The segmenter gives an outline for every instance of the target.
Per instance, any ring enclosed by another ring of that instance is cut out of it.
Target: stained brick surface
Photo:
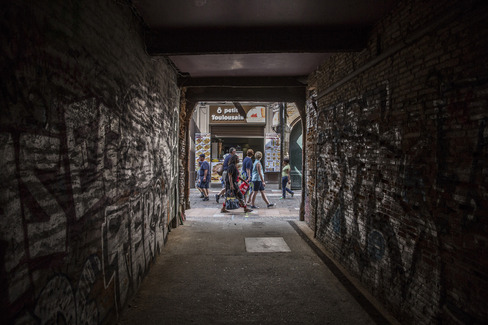
[[[170,221],[174,218],[176,209],[174,197],[177,185],[177,137],[179,96],[175,73],[162,59],[151,59],[144,51],[141,25],[125,1],[12,1],[2,3],[0,57],[1,77],[0,94],[0,184],[0,255],[1,323],[35,323],[102,324],[113,320],[146,275],[154,259],[164,247]]]
[[[359,53],[337,54],[324,63],[308,80],[316,88],[309,93],[307,112],[307,159],[308,182],[306,190],[306,220],[322,242],[334,253],[335,257],[367,286],[404,324],[473,322],[483,323],[487,321],[486,298],[488,276],[487,231],[488,129],[488,70],[486,58],[488,48],[487,5],[480,1],[400,1],[391,15],[379,22],[372,33],[368,48]],[[356,71],[360,71],[353,78],[347,77]]]

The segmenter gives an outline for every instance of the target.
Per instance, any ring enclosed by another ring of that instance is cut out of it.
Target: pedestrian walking
[[[201,179],[200,174],[201,165],[200,156],[197,161],[199,167],[196,173],[195,186],[195,187],[200,193],[200,197],[198,198],[204,198],[205,196],[203,191],[201,187],[200,189],[200,183]]]
[[[247,204],[250,204],[250,195],[252,192],[252,185],[251,181],[253,165],[252,158],[253,154],[254,156],[254,152],[252,149],[248,149],[246,155],[247,156],[243,159],[242,166],[241,174],[243,179],[245,179],[247,183],[251,185],[248,189],[245,194],[245,199],[247,196]]]
[[[237,155],[233,155],[229,160],[228,166],[227,175],[225,179],[226,184],[225,193],[225,198],[230,197],[235,197],[239,200],[239,205],[244,208],[244,212],[250,212],[253,210],[248,208],[244,200],[244,196],[239,189],[238,182],[239,178],[243,181],[246,181],[241,178],[238,170],[237,165],[239,161],[239,157]],[[230,212],[226,208],[226,200],[224,200],[223,205],[221,211],[223,213]]]
[[[199,173],[199,182],[198,187],[203,195],[203,201],[208,201],[209,199],[209,195],[210,173],[210,167],[209,163],[205,160],[205,154],[200,154],[199,157],[199,162],[200,166]]]
[[[222,181],[223,179],[225,183],[226,181],[228,168],[229,166],[229,160],[235,155],[236,149],[233,147],[232,146],[229,150],[229,154],[224,157],[223,168],[222,177]],[[221,191],[217,194],[216,195],[216,202],[219,203],[219,200],[221,196],[223,196],[226,190],[224,186]]]
[[[200,187],[200,179],[199,172],[200,168],[199,168],[196,175],[196,181],[195,179],[196,188],[200,193],[200,198],[204,198],[205,196],[203,191]],[[198,163],[200,164],[199,160]]]
[[[263,173],[262,166],[260,161],[262,157],[262,153],[258,150],[255,154],[255,160],[253,166],[252,175],[251,179],[253,184],[253,191],[251,195],[251,208],[256,209],[255,202],[258,190],[260,192],[263,199],[267,205],[268,208],[275,206],[275,204],[270,202],[267,198],[265,192],[265,183]]]
[[[291,179],[290,174],[291,168],[289,162],[289,158],[285,157],[283,161],[282,178],[282,183],[281,181],[282,189],[282,197],[279,199],[286,199],[286,194],[287,192],[291,194],[291,198],[292,197],[294,196],[294,192],[286,186],[291,183]]]

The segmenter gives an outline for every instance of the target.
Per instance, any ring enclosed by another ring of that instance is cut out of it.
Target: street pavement
[[[376,303],[372,303],[365,290],[357,289],[353,278],[345,276],[329,255],[313,237],[313,231],[298,217],[302,191],[295,191],[295,196],[280,201],[281,192],[275,184],[266,189],[268,197],[276,206],[268,209],[259,196],[256,202],[261,208],[245,214],[242,208],[227,213],[219,213],[223,203],[217,204],[215,199],[218,189],[210,189],[211,200],[203,202],[197,189],[191,189],[190,199],[191,209],[185,210],[186,218],[168,234],[168,240],[135,294],[130,300],[117,321],[118,325],[205,324],[231,324],[235,325],[284,324],[347,324],[398,324]]]
[[[293,198],[288,192],[286,199],[279,199],[282,195],[282,191],[278,188],[279,184],[267,184],[266,186],[265,193],[270,203],[275,203],[275,207],[267,208],[266,204],[262,198],[260,193],[258,193],[254,204],[260,209],[253,209],[253,211],[249,213],[244,213],[243,208],[232,210],[228,213],[220,213],[222,206],[223,198],[221,198],[218,204],[216,201],[215,195],[220,192],[220,188],[209,188],[209,201],[204,201],[200,196],[200,192],[195,188],[190,189],[190,205],[191,209],[185,212],[186,217],[206,215],[216,216],[233,215],[241,215],[251,217],[269,217],[271,216],[298,219],[301,200],[301,190],[294,190],[294,194]]]

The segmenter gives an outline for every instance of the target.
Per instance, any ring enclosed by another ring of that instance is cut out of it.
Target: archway
[[[225,95],[216,96],[203,92],[201,94],[192,88],[186,88],[181,88],[180,117],[180,135],[179,142],[180,146],[179,150],[180,166],[179,174],[180,176],[179,182],[180,186],[179,191],[180,213],[184,215],[185,210],[190,208],[190,182],[191,184],[189,169],[190,164],[194,164],[191,160],[190,141],[190,124],[193,112],[199,102],[203,101],[207,102],[212,101],[234,101],[279,102],[281,98],[288,102],[294,102],[300,114],[299,123],[303,124],[305,113],[305,98],[304,89],[300,87],[285,90],[281,92],[266,94],[252,89],[252,92],[246,92],[246,88],[239,90],[243,91],[240,96],[234,92]],[[304,219],[303,192],[300,207],[300,220]],[[304,184],[305,173],[302,171],[301,176],[302,178],[299,184]],[[301,157],[303,166],[304,153],[302,149]],[[253,96],[257,93],[260,96]]]

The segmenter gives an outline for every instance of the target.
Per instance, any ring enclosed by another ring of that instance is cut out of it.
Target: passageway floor
[[[238,213],[222,215],[214,212],[215,208],[197,208],[198,211],[187,210],[187,220],[169,233],[169,238],[161,253],[119,319],[119,324],[309,324],[374,324],[375,322],[367,312],[347,290],[298,233],[294,225],[303,226],[296,216],[280,216],[277,212],[272,216]]]

